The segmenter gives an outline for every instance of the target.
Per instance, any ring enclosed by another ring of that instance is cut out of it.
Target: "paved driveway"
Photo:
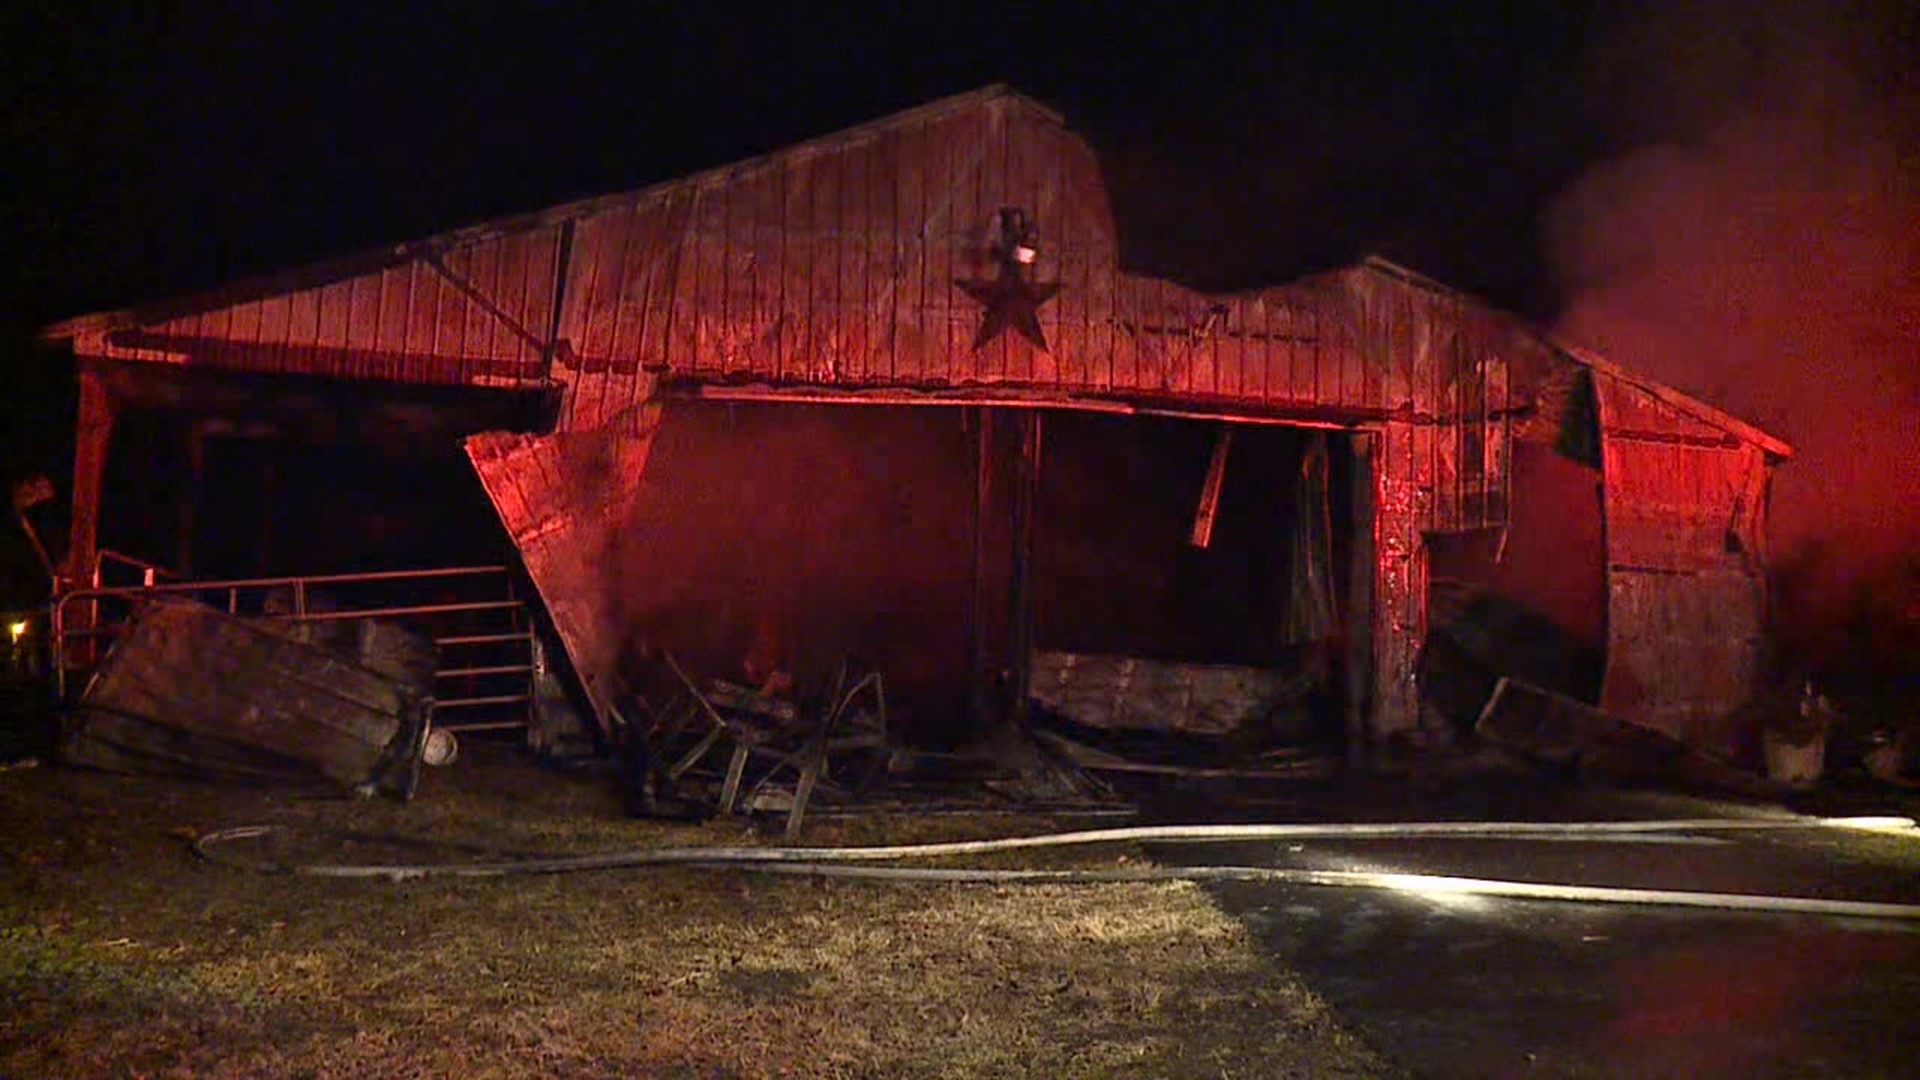
[[[1213,887],[1217,900],[1381,1050],[1418,1077],[1573,1076],[1622,1077],[1920,1077],[1920,924],[1479,898],[1304,886],[1233,883]],[[1478,841],[1254,843],[1170,847],[1155,852],[1164,861],[1421,873],[1731,892],[1774,893],[1920,903],[1920,833],[1902,836],[1823,828],[1681,837],[1657,843]],[[1437,819],[1584,820],[1778,814],[1782,811],[1677,798],[1567,789],[1507,778],[1430,784],[1379,782],[1301,788],[1248,816],[1266,820]],[[1167,809],[1170,817],[1199,817],[1195,798]]]

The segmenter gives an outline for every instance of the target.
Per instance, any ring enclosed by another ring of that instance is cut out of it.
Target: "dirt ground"
[[[278,856],[333,861],[471,859],[485,852],[574,852],[695,843],[759,843],[739,821],[679,827],[624,819],[608,779],[540,770],[502,746],[428,773],[412,804],[305,797],[42,767],[0,773],[0,1073],[36,1077],[567,1077],[1380,1076],[1392,1071],[1197,887],[1175,883],[1005,887],[834,882],[693,870],[625,870],[490,879],[438,878],[398,883],[259,875],[207,864],[191,854],[190,839],[210,829],[260,822],[288,827]],[[808,828],[808,843],[877,843],[1046,831],[1064,823],[1014,816],[820,820]],[[1139,854],[1108,851],[1071,857],[1106,865]],[[432,843],[408,846],[376,838],[395,834]]]

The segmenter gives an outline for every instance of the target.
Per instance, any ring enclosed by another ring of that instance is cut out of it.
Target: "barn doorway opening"
[[[373,617],[403,624],[435,646],[435,727],[449,731],[526,728],[542,657],[536,617],[510,541],[461,448],[464,435],[487,430],[532,430],[551,422],[542,394],[487,389],[357,384],[291,375],[270,381],[245,374],[141,365],[100,366],[91,372],[104,382],[110,407],[103,423],[82,433],[100,453],[99,500],[73,530],[68,561],[76,579],[56,603],[53,634],[61,693],[81,687],[142,602],[164,598],[193,600],[239,616],[321,622]]]
[[[1338,745],[1345,728],[1348,585],[1353,563],[1355,459],[1348,434],[1291,427],[1005,406],[950,408],[679,398],[666,402],[635,499],[606,566],[619,622],[632,637],[619,650],[637,663],[670,652],[688,669],[756,683],[783,672],[803,684],[827,678],[850,656],[884,672],[902,736],[935,748],[972,743],[1028,701],[1050,708],[1082,675],[1105,680],[1130,714],[1159,710],[1234,728],[1254,742]],[[1219,477],[1209,534],[1196,543],[1195,520],[1211,472]],[[1132,665],[1124,688],[1108,679],[1118,662]]]
[[[973,464],[971,409],[674,399],[666,402],[629,518],[618,531],[606,569],[608,595],[617,597],[615,621],[631,639],[618,643],[635,685],[660,682],[660,657],[669,653],[689,672],[759,685],[791,678],[802,696],[830,682],[846,660],[884,673],[891,728],[916,741],[940,743],[964,734],[968,685]]]
[[[1249,750],[1280,745],[1336,749],[1346,725],[1346,646],[1354,529],[1354,455],[1346,433],[1273,425],[1065,412],[1046,417],[1045,455],[1036,501],[1032,699],[1085,735],[1095,729],[1129,738],[1143,730],[1224,740]]]

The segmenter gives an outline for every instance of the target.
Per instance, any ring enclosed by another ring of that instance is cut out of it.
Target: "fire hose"
[[[1471,896],[1920,921],[1920,905],[1818,897],[1697,891],[1290,867],[1216,866],[1047,869],[876,866],[871,863],[1113,843],[1297,840],[1511,839],[1520,840],[1588,839],[1631,843],[1686,833],[1821,828],[1867,828],[1912,832],[1916,825],[1906,818],[1776,818],[1587,822],[1449,822],[1139,826],[982,840],[865,847],[768,848],[739,846],[644,847],[590,854],[539,856],[492,862],[402,864],[280,863],[237,857],[226,850],[230,844],[282,832],[281,825],[248,825],[213,831],[194,840],[193,851],[208,862],[233,869],[311,877],[405,880],[433,877],[487,877],[649,867],[676,867],[883,881],[988,884],[1071,884],[1158,881],[1242,881],[1390,890],[1428,895]]]

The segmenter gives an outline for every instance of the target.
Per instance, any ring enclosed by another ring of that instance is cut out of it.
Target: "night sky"
[[[799,4],[773,16],[732,4],[178,4],[170,14],[90,14],[68,3],[39,3],[12,57],[19,190],[7,217],[22,317],[43,322],[587,195],[627,189],[780,147],[944,95],[1002,80],[1061,109],[1096,145],[1113,176],[1128,244],[1140,264],[1205,286],[1265,284],[1383,247],[1516,306],[1550,307],[1534,234],[1539,205],[1607,144],[1580,77],[1592,14],[1578,2],[1469,14],[1450,4],[1389,15],[1363,4],[1261,5],[1256,16],[1050,5],[908,4],[904,13]]]
[[[989,82],[1005,82],[1058,108],[1101,154],[1131,267],[1208,289],[1273,284],[1375,251],[1550,324],[1571,308],[1597,249],[1615,282],[1658,257],[1673,223],[1646,219],[1638,172],[1601,215],[1568,222],[1568,193],[1653,145],[1712,146],[1726,119],[1756,101],[1796,108],[1800,89],[1838,116],[1875,115],[1890,122],[1836,139],[1820,118],[1784,145],[1851,160],[1855,137],[1897,146],[1876,183],[1905,230],[1913,197],[1916,7],[1914,0],[1854,0],[1836,4],[1664,3],[1155,5],[997,4],[795,5],[771,15],[759,5],[392,3],[126,5],[141,13],[49,0],[19,0],[5,16],[9,182],[4,189],[6,304],[0,346],[17,392],[5,396],[6,470],[60,469],[43,433],[59,434],[58,354],[34,349],[32,331],[49,322],[594,194],[624,190],[746,157]],[[1610,237],[1645,235],[1640,247],[1609,250]],[[1678,380],[1685,389],[1717,393],[1704,377]],[[1742,165],[1765,176],[1774,166],[1766,154]],[[1711,197],[1686,205],[1719,213]]]
[[[1540,205],[1607,147],[1604,116],[1589,106],[1581,74],[1594,15],[1581,2],[1467,10],[1442,4],[1405,12],[1353,4],[1260,5],[1254,15],[1187,8],[1032,4],[795,5],[773,14],[740,4],[198,4],[110,7],[28,0],[8,41],[14,181],[5,206],[6,362],[28,364],[33,330],[50,322],[594,194],[625,190],[760,153],[979,85],[1003,81],[1058,108],[1094,142],[1109,173],[1128,256],[1135,266],[1205,287],[1265,285],[1381,250],[1513,307],[1544,314],[1556,303],[1536,234]]]

